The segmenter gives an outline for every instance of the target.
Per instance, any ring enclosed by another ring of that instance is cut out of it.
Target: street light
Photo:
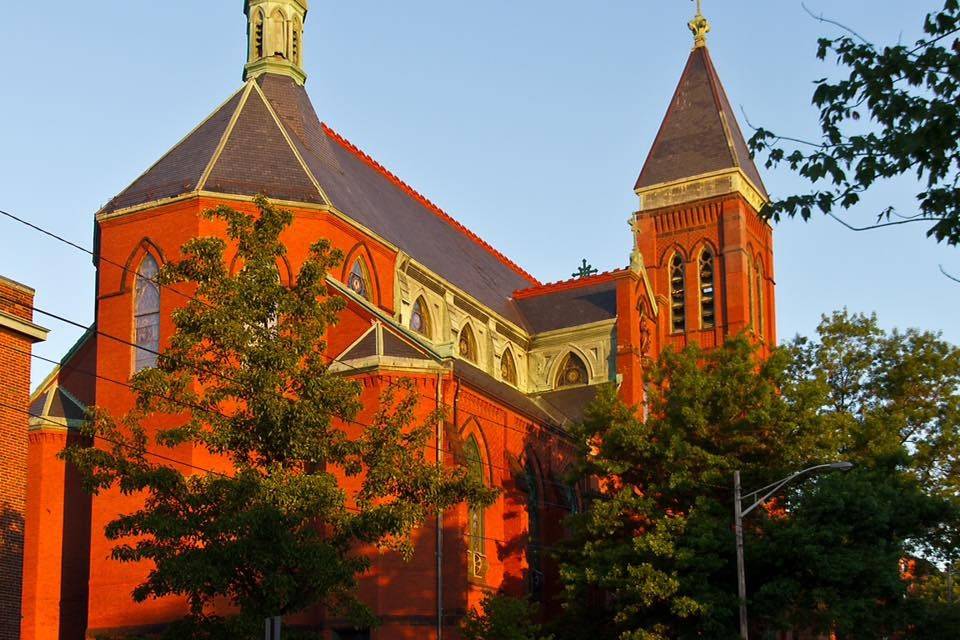
[[[743,640],[748,640],[748,635],[744,557],[743,528],[742,519],[786,485],[802,477],[820,472],[841,471],[846,472],[852,469],[854,465],[849,462],[837,462],[818,465],[794,473],[778,481],[746,494],[741,494],[740,470],[734,472],[735,510],[735,531],[736,537],[740,635]],[[753,503],[744,509],[743,504],[743,499],[754,499]],[[762,496],[757,498],[758,493]]]

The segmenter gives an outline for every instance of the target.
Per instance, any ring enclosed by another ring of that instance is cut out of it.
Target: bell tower
[[[268,73],[289,76],[302,86],[306,80],[306,75],[302,68],[303,44],[303,33],[308,7],[308,0],[245,0],[245,10],[248,20],[248,61],[244,70],[244,81]]]
[[[776,343],[775,321],[772,229],[758,214],[769,198],[706,46],[710,24],[699,9],[689,24],[695,41],[678,86],[634,188],[640,202],[632,223],[635,235],[635,260],[647,266],[657,298],[661,343],[680,348],[693,342],[708,349],[743,331],[760,341],[763,352]]]

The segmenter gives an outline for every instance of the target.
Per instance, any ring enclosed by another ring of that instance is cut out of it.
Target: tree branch
[[[960,283],[960,278],[954,276],[947,272],[942,265],[939,265],[939,268],[942,274],[949,279],[955,282]]]
[[[801,2],[801,5],[805,12],[814,19],[820,22],[833,25],[849,33],[871,48],[875,48],[875,45],[851,28],[837,21],[827,18],[821,13],[819,16],[815,14],[807,7],[806,3]]]
[[[833,213],[827,212],[827,215],[850,230],[859,232],[878,229],[886,227],[895,226],[914,222],[933,221],[941,221],[946,219],[944,218],[911,218],[893,222],[883,223],[862,227],[855,227],[838,217]]]

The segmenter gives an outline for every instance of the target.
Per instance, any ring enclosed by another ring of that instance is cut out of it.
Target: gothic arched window
[[[135,373],[147,368],[155,367],[157,363],[157,354],[160,344],[159,334],[160,318],[160,290],[156,280],[159,270],[158,264],[152,255],[147,254],[140,263],[136,276],[134,310],[135,342],[134,371]]]
[[[539,486],[537,480],[537,474],[532,460],[528,458],[524,471],[524,483],[526,487],[526,508],[528,519],[528,530],[527,561],[530,572],[529,579],[529,589],[532,600],[536,601],[541,598],[544,578],[541,566],[541,539]]]
[[[424,299],[421,297],[417,299],[412,308],[410,319],[410,328],[414,331],[428,338],[431,336],[431,324],[427,305]]]
[[[502,380],[514,386],[517,386],[518,380],[517,370],[514,358],[510,349],[506,349],[503,353],[500,360],[500,372]]]
[[[587,369],[582,359],[572,352],[566,355],[559,368],[555,386],[559,388],[588,384],[589,380]]]
[[[302,25],[298,17],[293,23],[292,32],[292,61],[298,66],[302,64],[301,49]]]
[[[369,301],[369,280],[363,260],[359,258],[355,260],[348,277],[348,286],[353,292]]]
[[[482,506],[470,504],[468,508],[469,528],[469,575],[478,578],[485,574],[486,560],[484,552],[485,530],[484,510]],[[479,484],[485,484],[484,466],[479,444],[475,436],[470,436],[464,447],[465,464],[469,477]]]
[[[264,15],[262,10],[257,10],[254,18],[253,33],[253,59],[258,60],[264,57]]]
[[[460,357],[471,362],[476,363],[478,359],[477,352],[477,345],[475,336],[469,324],[466,324],[461,330],[459,335],[458,350]]]
[[[701,328],[706,329],[712,328],[716,325],[715,314],[715,259],[713,251],[706,246],[701,253],[698,261],[699,275],[700,313]]]
[[[671,324],[671,331],[674,333],[681,333],[685,331],[685,310],[686,306],[685,275],[684,271],[685,267],[683,258],[679,253],[675,253],[671,259],[670,262]]]

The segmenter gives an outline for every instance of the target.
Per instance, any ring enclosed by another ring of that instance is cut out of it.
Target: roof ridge
[[[116,194],[102,206],[98,209],[98,214],[107,210],[119,197],[125,193],[140,180],[152,171],[163,161],[195,134],[235,98],[245,90],[245,86],[230,94],[228,98],[215,107],[205,118],[168,149],[153,163],[142,172],[120,192]],[[172,183],[177,183],[180,181],[172,181]]]
[[[541,285],[539,280],[485,241],[475,233],[447,213],[441,208],[409,185],[340,134],[323,122],[321,124],[324,131],[342,146],[366,164],[381,174],[404,192],[416,200],[426,208],[487,251],[509,268],[536,287]]]
[[[251,82],[248,81],[245,87],[240,90],[243,94],[240,99],[214,151],[203,170],[195,188],[197,192],[203,191],[207,181],[214,168],[219,161],[224,149],[247,102],[251,91],[252,91]]]
[[[522,299],[573,288],[580,286],[587,286],[595,284],[600,284],[614,279],[618,276],[630,272],[630,268],[620,268],[606,271],[586,277],[576,277],[542,284],[532,287],[516,290],[513,295],[516,298]]]
[[[331,204],[331,200],[297,148],[293,141],[293,136],[287,130],[271,102],[257,82],[253,79],[252,83],[254,88],[266,107],[276,125],[280,130],[288,146],[291,150],[302,168],[317,190],[320,196],[328,206]]]

